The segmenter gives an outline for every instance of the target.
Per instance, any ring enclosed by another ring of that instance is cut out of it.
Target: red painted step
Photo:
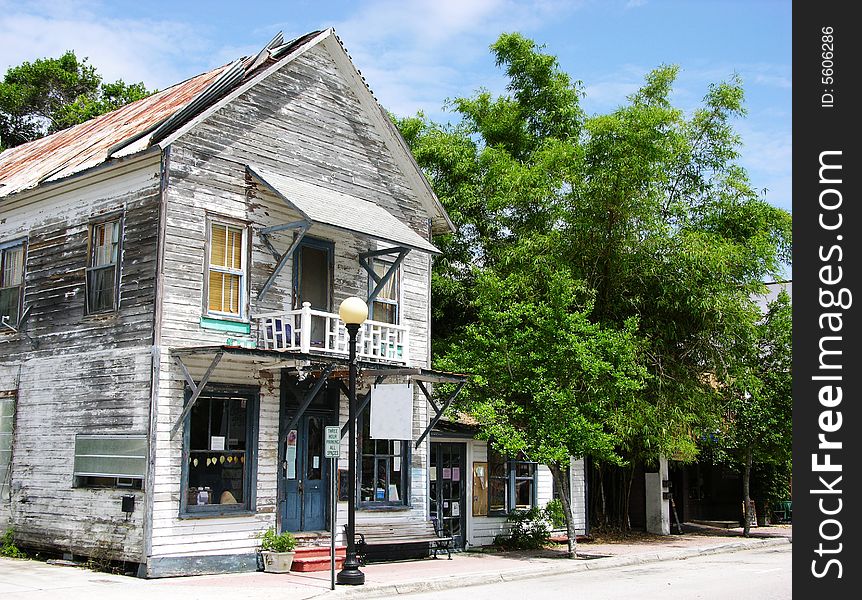
[[[325,571],[330,570],[330,558],[328,557],[316,557],[297,560],[295,557],[291,567],[291,571],[300,572]],[[345,557],[340,556],[336,556],[336,569],[340,569],[342,568]]]
[[[327,546],[309,546],[305,547],[297,547],[293,562],[291,568],[292,571],[300,572],[323,571],[330,569],[330,548]],[[344,561],[346,554],[346,547],[342,546],[336,546],[336,568],[340,569]]]

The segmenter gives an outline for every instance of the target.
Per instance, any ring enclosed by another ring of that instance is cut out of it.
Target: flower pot
[[[295,552],[279,552],[261,551],[265,571],[273,573],[287,573],[290,571]]]

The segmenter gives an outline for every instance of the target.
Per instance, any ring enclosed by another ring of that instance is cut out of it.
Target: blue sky
[[[677,104],[688,111],[697,106],[711,82],[723,81],[736,72],[743,78],[749,115],[736,124],[744,143],[743,160],[757,189],[766,189],[769,202],[790,210],[791,202],[791,2],[780,0],[610,0],[606,1],[512,0],[448,0],[290,1],[272,2],[51,0],[15,2],[0,0],[0,70],[43,56],[57,56],[69,48],[86,57],[109,80],[143,81],[150,88],[162,88],[245,54],[255,53],[280,29],[287,38],[333,25],[382,105],[403,116],[420,110],[440,121],[454,118],[441,110],[446,99],[469,94],[481,87],[501,93],[505,84],[487,48],[503,31],[518,31],[546,46],[573,78],[584,82],[584,108],[591,113],[611,111],[639,86],[646,72],[661,64],[677,64],[682,68],[674,96]]]

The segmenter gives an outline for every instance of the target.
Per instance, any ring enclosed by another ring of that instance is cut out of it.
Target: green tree
[[[142,83],[126,85],[122,80],[111,83],[104,83],[94,67],[87,63],[87,59],[79,60],[72,51],[68,51],[59,58],[43,58],[8,69],[0,86],[0,150],[16,146],[82,122],[150,95]]]
[[[443,333],[434,348],[437,365],[476,374],[463,407],[477,416],[490,442],[509,454],[519,451],[546,464],[558,476],[571,456],[592,456],[600,463],[624,465],[665,455],[693,458],[699,429],[712,424],[721,407],[717,383],[732,381],[726,357],[751,320],[750,294],[764,290],[761,281],[776,274],[790,254],[790,216],[758,196],[737,161],[739,141],[731,122],[744,114],[742,87],[737,79],[710,87],[701,108],[688,115],[669,102],[677,67],[664,66],[654,70],[626,104],[606,115],[586,116],[580,107],[581,86],[560,70],[556,59],[519,34],[503,34],[490,49],[508,77],[507,94],[494,98],[487,90],[449,103],[461,122],[445,127],[419,116],[397,122],[460,232],[439,241],[445,253],[435,264],[432,283],[434,335]]]
[[[722,425],[722,451],[729,453],[734,462],[741,466],[743,487],[744,523],[743,533],[747,538],[750,528],[751,477],[753,465],[777,467],[776,473],[780,474],[791,460],[792,432],[792,309],[789,296],[782,291],[778,298],[769,305],[767,314],[751,328],[750,335],[741,341],[736,356],[736,369],[732,372],[733,378],[725,390],[727,400]]]

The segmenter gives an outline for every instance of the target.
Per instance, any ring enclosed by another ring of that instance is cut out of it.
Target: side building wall
[[[467,511],[467,541],[470,546],[480,546],[492,544],[496,536],[509,532],[505,516],[495,516],[473,515],[468,502]],[[573,513],[575,520],[575,529],[577,534],[584,534],[586,530],[586,496],[584,460],[572,458],[570,469]],[[554,496],[553,476],[547,466],[539,464],[537,468],[537,506],[544,507]],[[474,462],[488,462],[487,442],[478,440],[469,440],[467,446],[467,457],[468,471],[472,472]],[[472,477],[468,477],[466,497],[470,499],[474,494]]]
[[[0,394],[15,398],[14,426],[6,489],[0,492],[0,527],[12,527],[17,544],[50,551],[141,563],[143,550],[143,491],[76,487],[73,472],[76,434],[147,434],[152,373],[151,355],[160,167],[157,155],[96,174],[5,199],[0,208],[0,241],[26,239],[24,309],[30,311],[19,333],[0,331]],[[85,315],[85,277],[91,223],[101,215],[123,214],[118,312]],[[121,508],[121,495],[135,494],[137,509],[128,518]]]

